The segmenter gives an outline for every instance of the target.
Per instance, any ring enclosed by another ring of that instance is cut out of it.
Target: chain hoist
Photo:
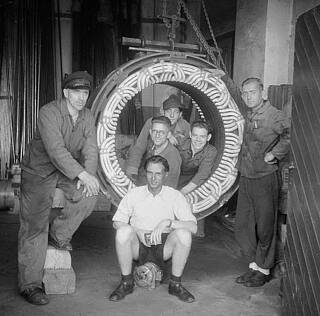
[[[200,43],[207,53],[215,65],[220,69],[222,65],[223,70],[226,71],[221,54],[216,41],[214,37],[212,29],[210,23],[207,21],[209,21],[206,9],[203,0],[202,2],[203,8],[206,16],[207,22],[209,26],[211,35],[213,38],[213,40],[215,47],[210,46],[205,38],[201,32],[200,29],[190,13],[184,1],[182,0],[178,0],[177,3],[178,8],[178,12],[181,12],[181,8],[182,8],[187,19],[190,23]],[[218,56],[218,59],[215,54],[215,52]]]

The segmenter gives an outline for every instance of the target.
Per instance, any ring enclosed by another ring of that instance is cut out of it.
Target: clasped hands
[[[152,245],[157,245],[162,243],[161,236],[164,231],[168,228],[171,222],[169,219],[164,219],[166,220],[163,220],[151,231],[137,229],[136,232],[137,236],[141,243],[142,243],[146,246],[149,247]],[[147,241],[144,235],[149,233],[150,235],[150,242]]]

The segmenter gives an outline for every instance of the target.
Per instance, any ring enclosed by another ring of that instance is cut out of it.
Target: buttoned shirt
[[[181,176],[189,176],[191,182],[198,186],[202,184],[211,176],[215,162],[217,151],[215,147],[211,144],[207,143],[202,150],[194,154],[193,153],[191,147],[191,139],[189,138],[184,141],[178,148],[180,155],[182,159],[181,170]]]
[[[244,134],[244,138],[241,152],[240,171],[241,175],[250,178],[258,178],[275,172],[278,168],[277,164],[268,164],[264,161],[264,157],[267,152],[271,152],[279,161],[288,153],[290,144],[290,137],[289,132],[290,124],[288,119],[283,112],[272,106],[269,101],[264,101],[262,105],[253,111],[249,109],[246,114],[246,120]]]
[[[137,174],[143,156],[147,150],[149,145],[152,141],[149,132],[152,127],[152,118],[149,118],[145,123],[133,147],[130,149],[129,156],[126,163],[126,171],[133,174]],[[189,137],[190,129],[190,124],[182,118],[180,118],[175,125],[171,126],[171,132],[176,138],[179,144],[187,137]]]
[[[75,125],[67,108],[67,104],[65,99],[60,99],[52,102],[41,107],[36,131],[34,137],[29,144],[26,150],[22,163],[23,170],[40,176],[45,177],[58,170],[71,179],[75,179],[79,174],[85,170],[91,174],[95,174],[97,169],[98,156],[96,132],[93,115],[89,109],[85,108],[80,111]]]
[[[127,223],[136,228],[139,229],[152,231],[161,221],[167,219],[183,221],[190,221],[197,222],[195,217],[192,213],[190,207],[185,198],[179,191],[167,186],[163,186],[160,192],[154,196],[148,189],[147,185],[139,187],[135,187],[128,192],[121,201],[115,214],[114,215],[112,220]]]

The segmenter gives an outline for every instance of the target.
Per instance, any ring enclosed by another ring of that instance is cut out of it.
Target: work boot
[[[59,250],[70,251],[74,250],[73,249],[71,243],[68,241],[58,241],[54,239],[50,234],[48,237],[48,245],[49,245]]]
[[[249,280],[242,284],[247,287],[258,287],[262,286],[266,283],[270,281],[272,278],[273,277],[269,274],[270,275],[266,275],[259,271],[255,271],[255,273],[251,276]]]
[[[45,293],[42,288],[36,287],[31,287],[26,289],[20,293],[23,298],[28,302],[35,305],[45,305],[49,303],[49,299],[47,295]]]
[[[195,298],[188,290],[184,288],[180,282],[177,282],[170,280],[169,284],[168,293],[172,295],[174,295],[180,299],[181,301],[189,303],[193,302],[195,299]]]
[[[239,284],[242,284],[248,281],[249,281],[253,274],[254,274],[255,270],[251,269],[249,269],[249,270],[235,279],[235,282]]]
[[[134,289],[134,284],[133,280],[131,281],[124,281],[122,280],[120,284],[118,286],[111,294],[109,297],[109,300],[112,301],[118,301],[122,300],[125,296],[132,293]]]

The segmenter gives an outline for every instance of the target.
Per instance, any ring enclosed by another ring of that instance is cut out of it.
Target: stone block
[[[44,269],[70,269],[71,267],[71,256],[69,252],[64,250],[59,250],[51,246],[48,246],[47,251]]]
[[[43,281],[44,287],[46,294],[70,294],[75,292],[75,288],[76,278],[73,268],[69,268],[71,269],[45,269],[44,272]]]

